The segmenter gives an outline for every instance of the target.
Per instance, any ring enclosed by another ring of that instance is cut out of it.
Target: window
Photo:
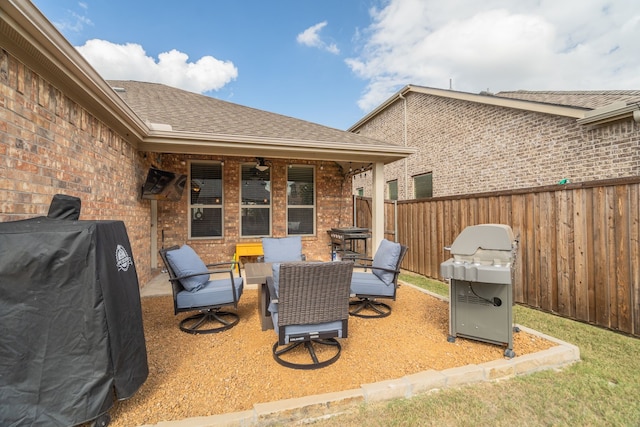
[[[387,195],[388,199],[393,200],[398,200],[398,182],[397,180],[387,181]]]
[[[256,163],[241,165],[241,205],[240,234],[242,237],[261,236],[269,236],[271,233],[271,193],[270,168],[260,172],[255,166]]]
[[[287,235],[311,235],[315,234],[315,199],[314,170],[314,166],[292,165],[288,168],[287,179]]]
[[[190,196],[189,203],[189,234],[190,238],[205,238],[222,237],[223,213],[223,196],[222,165],[219,163],[213,163],[191,163],[190,168],[189,191]]]
[[[416,199],[427,198],[433,197],[432,178],[432,173],[425,173],[427,174],[418,175],[414,176],[414,193]]]
[[[362,187],[358,187],[356,190],[358,196],[362,197],[363,195],[364,197],[364,188]]]

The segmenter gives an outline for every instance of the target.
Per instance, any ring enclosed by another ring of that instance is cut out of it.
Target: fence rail
[[[397,222],[396,240],[408,246],[409,250],[403,264],[402,268],[436,279],[443,280],[439,272],[439,264],[451,256],[443,247],[450,245],[465,227],[485,223],[498,223],[510,225],[519,241],[518,254],[514,274],[514,299],[518,303],[569,318],[640,336],[640,177],[482,194],[460,197],[449,197],[397,202],[397,207],[387,202],[385,227]],[[369,201],[365,198],[356,198],[356,224],[367,226],[364,212]]]

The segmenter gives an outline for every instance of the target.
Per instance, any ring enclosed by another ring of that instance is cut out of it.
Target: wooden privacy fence
[[[360,196],[354,196],[354,205],[355,209],[354,213],[355,219],[354,223],[359,227],[371,228],[372,220],[372,199]],[[391,241],[396,241],[396,231],[397,225],[396,221],[397,211],[397,201],[385,201],[384,216],[384,226],[385,234],[384,238]],[[374,253],[376,248],[368,248],[370,257]]]
[[[466,226],[485,223],[498,223],[510,225],[519,241],[518,253],[514,274],[514,296],[515,302],[569,318],[640,336],[640,178],[631,178],[465,196],[403,201],[397,203],[397,240],[410,248],[402,268],[443,281],[439,271],[440,263],[451,256],[443,247],[450,245]],[[363,207],[364,201],[356,200],[357,210]]]

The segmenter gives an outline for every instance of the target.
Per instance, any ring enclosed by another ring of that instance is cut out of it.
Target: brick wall
[[[555,184],[564,179],[580,182],[640,175],[640,125],[630,119],[596,127],[579,126],[575,119],[546,114],[493,106],[417,93],[405,94],[407,109],[407,145],[418,148],[418,153],[406,159],[385,167],[385,180],[398,179],[399,199],[412,199],[414,194],[412,176],[429,172],[433,173],[433,197],[542,186]],[[404,145],[404,100],[399,100],[359,129],[360,134],[381,139],[397,145]],[[370,179],[354,178],[353,188],[365,187],[365,195],[371,196]],[[405,169],[409,178],[404,183]]]
[[[82,200],[81,220],[122,220],[126,225],[141,285],[150,279],[149,246],[149,202],[140,200],[140,191],[149,163],[124,139],[112,131],[81,106],[5,52],[0,50],[0,168],[0,221],[12,221],[46,215],[53,195],[60,193],[78,197]]]
[[[237,241],[260,241],[239,238],[240,193],[240,163],[255,161],[255,157],[222,158],[215,156],[193,156],[139,152],[126,140],[97,119],[87,110],[5,52],[0,50],[0,170],[0,221],[11,221],[46,215],[53,195],[61,192],[82,199],[81,220],[122,220],[126,225],[141,286],[152,277],[151,264],[151,243],[150,201],[140,199],[141,189],[150,165],[187,175],[188,159],[224,160],[225,221],[224,239],[188,240],[188,200],[185,194],[179,202],[158,201],[158,247],[188,243],[208,262],[230,260]],[[352,204],[350,183],[343,178],[338,166],[333,162],[311,162],[288,159],[270,159],[272,166],[273,215],[272,227],[275,238],[286,235],[286,170],[288,163],[316,165],[316,236],[303,237],[303,247],[308,259],[329,260],[329,240],[325,230],[352,224]]]
[[[234,254],[236,242],[259,242],[261,238],[241,238],[239,218],[240,212],[240,198],[239,189],[241,164],[255,162],[255,157],[228,157],[164,154],[162,158],[161,168],[188,175],[188,165],[190,160],[209,160],[224,161],[223,170],[224,238],[188,240],[188,197],[183,197],[180,201],[174,202],[164,201],[158,202],[158,238],[159,246],[166,246],[189,244],[208,263],[230,260]],[[329,261],[329,240],[326,231],[333,227],[352,225],[352,200],[350,194],[350,185],[341,176],[338,166],[332,162],[314,162],[298,160],[269,159],[271,167],[272,215],[272,236],[277,237],[286,237],[286,187],[287,167],[290,163],[315,165],[316,177],[316,236],[303,236],[303,249],[307,259]]]

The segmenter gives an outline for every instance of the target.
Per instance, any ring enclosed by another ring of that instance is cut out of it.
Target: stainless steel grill
[[[506,345],[505,356],[510,357],[516,356],[513,350],[513,320],[512,309],[513,303],[512,272],[516,254],[517,242],[510,227],[502,224],[484,224],[467,227],[463,230],[448,249],[453,257],[441,264],[441,275],[450,282],[450,330],[448,341],[454,342],[457,336],[500,345]]]

